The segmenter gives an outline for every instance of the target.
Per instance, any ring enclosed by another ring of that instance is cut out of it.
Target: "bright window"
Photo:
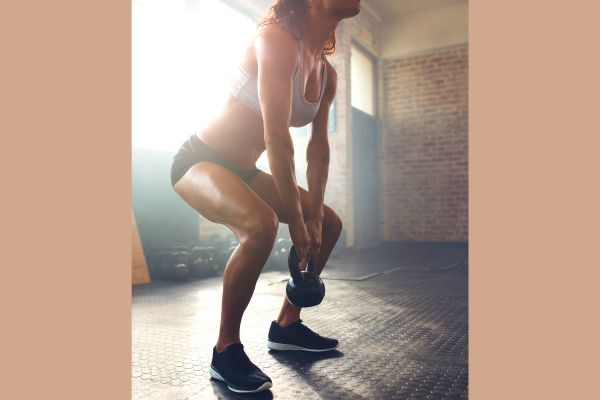
[[[354,44],[351,48],[351,105],[354,107],[371,115],[375,115],[375,109],[374,100],[375,96],[374,77],[374,65],[373,61],[369,55]]]
[[[227,97],[229,80],[243,52],[255,33],[255,23],[249,18],[219,0],[198,0],[191,2],[184,0],[133,0],[132,7],[132,146],[161,150],[176,151],[186,137],[203,128],[219,112]]]

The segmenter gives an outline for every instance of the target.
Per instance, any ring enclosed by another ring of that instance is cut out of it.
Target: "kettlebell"
[[[308,263],[306,270],[300,271],[298,268],[299,259],[295,248],[292,244],[288,257],[288,265],[291,276],[286,286],[286,293],[288,301],[294,306],[302,308],[315,306],[321,303],[325,294],[325,287],[323,282],[319,276],[315,273],[315,265],[312,257],[308,257]]]

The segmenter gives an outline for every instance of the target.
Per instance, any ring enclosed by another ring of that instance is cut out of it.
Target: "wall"
[[[468,237],[468,44],[385,61],[384,72],[386,115],[384,119],[382,195],[383,199],[383,239],[390,240],[465,241]]]

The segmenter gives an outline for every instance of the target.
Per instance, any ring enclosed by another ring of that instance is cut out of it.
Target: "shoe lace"
[[[305,325],[303,323],[302,319],[300,319],[298,324],[297,325],[297,329],[303,333],[304,335],[316,337],[320,337],[321,336],[317,333],[313,331]]]

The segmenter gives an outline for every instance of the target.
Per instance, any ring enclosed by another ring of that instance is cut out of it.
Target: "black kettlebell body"
[[[288,301],[294,306],[303,308],[315,306],[321,303],[325,294],[325,286],[322,280],[315,272],[314,260],[310,257],[305,271],[300,271],[298,268],[299,259],[294,246],[292,244],[288,257],[288,265],[291,276],[286,286],[286,293]]]

